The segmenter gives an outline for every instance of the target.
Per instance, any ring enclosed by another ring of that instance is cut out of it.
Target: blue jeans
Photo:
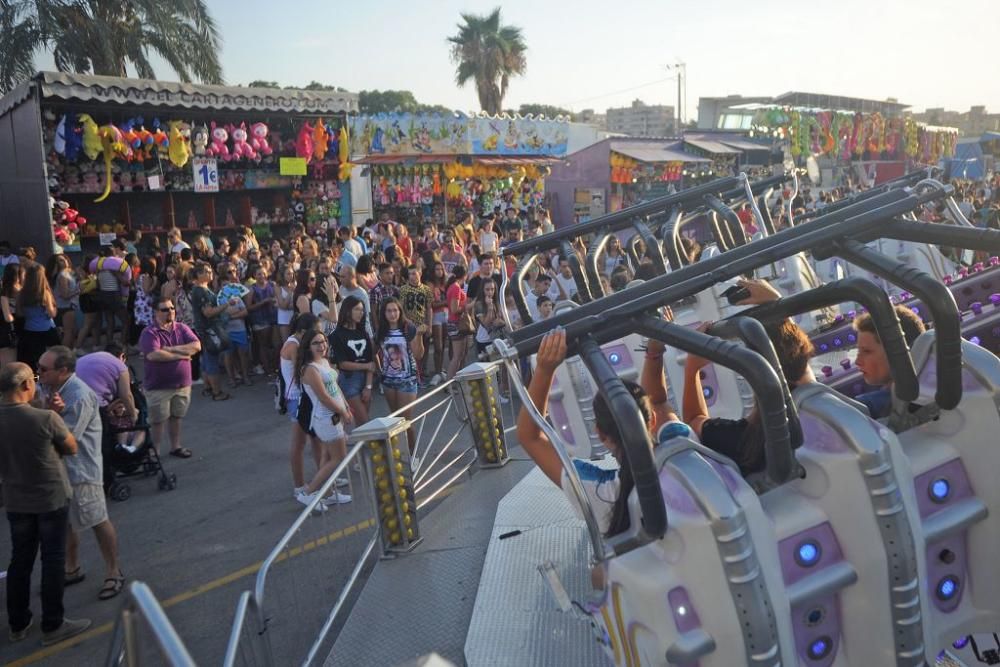
[[[32,617],[30,606],[31,576],[35,559],[40,547],[42,564],[41,592],[42,614],[42,632],[52,632],[62,625],[64,612],[63,602],[68,505],[58,510],[40,514],[31,514],[7,512],[10,528],[12,555],[7,574],[7,609],[10,628],[16,632],[26,628]]]

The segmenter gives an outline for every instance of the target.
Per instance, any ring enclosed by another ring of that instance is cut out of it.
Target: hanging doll
[[[380,206],[384,207],[388,206],[390,202],[388,182],[386,177],[382,176],[379,180],[378,191],[378,197]]]
[[[408,200],[409,181],[409,177],[404,175],[400,178],[396,194],[396,203],[398,206],[402,206],[406,204]]]
[[[229,127],[229,132],[232,138],[233,144],[233,149],[229,161],[245,158],[248,159],[257,159],[257,153],[248,142],[248,134],[244,122],[238,127],[231,125]]]
[[[95,160],[102,150],[102,143],[99,134],[99,130],[97,125],[93,118],[87,114],[82,114],[78,117],[82,127],[82,145],[83,151],[89,160]]]
[[[409,200],[412,205],[420,205],[422,196],[420,178],[416,173],[412,177],[411,185],[409,191]]]
[[[315,148],[314,145],[313,134],[314,128],[308,122],[304,122],[299,132],[295,145],[295,151],[297,156],[301,158],[305,158],[306,162],[310,162],[313,158]]]
[[[168,137],[169,141],[168,150],[168,156],[171,163],[178,168],[184,167],[191,157],[190,140],[184,136],[182,121],[169,121],[168,125],[169,127]]]
[[[203,125],[199,125],[194,130],[191,139],[191,143],[194,156],[205,156],[207,153],[207,148],[209,140],[209,130],[207,126]]]
[[[257,153],[258,160],[263,156],[267,156],[271,155],[273,151],[268,142],[268,136],[269,128],[264,122],[257,122],[250,125],[250,145]]]
[[[329,137],[327,133],[325,125],[321,117],[316,122],[312,135],[314,146],[314,156],[317,161],[322,161],[327,153]]]
[[[227,130],[223,127],[219,126],[218,127],[214,121],[210,123],[211,131],[211,145],[206,149],[205,154],[210,157],[216,157],[226,161],[230,160],[230,152],[226,142],[229,137]]]

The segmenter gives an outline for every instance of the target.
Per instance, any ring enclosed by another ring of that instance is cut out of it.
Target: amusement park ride
[[[765,205],[784,175],[751,184],[746,177],[725,178],[510,246],[502,252],[518,260],[513,277],[505,283],[525,325],[494,344],[495,353],[516,380],[518,363],[537,352],[544,335],[558,325],[567,332],[568,358],[557,373],[547,419],[533,408],[523,383],[511,382],[535,420],[555,446],[584,512],[594,563],[604,567],[604,583],[585,607],[597,636],[616,665],[734,666],[739,665],[880,666],[1000,664],[1000,583],[992,559],[1000,549],[1000,489],[993,478],[1000,461],[1000,270],[996,256],[965,269],[945,258],[938,245],[1000,255],[1000,232],[971,227],[951,200],[951,189],[921,171],[836,203],[778,232]],[[664,363],[675,397],[680,393],[684,356],[691,352],[711,361],[701,379],[713,416],[740,417],[756,406],[765,434],[766,470],[745,480],[733,462],[689,439],[676,438],[655,447],[622,380],[637,377],[647,338],[662,341],[668,350]],[[632,529],[612,537],[602,535],[584,496],[571,457],[596,458],[603,452],[591,426],[590,402],[599,391],[611,405],[636,486],[629,500]],[[892,375],[892,413],[878,422],[851,397],[866,389],[847,352],[857,342],[850,320],[863,310],[869,314],[885,349]],[[551,320],[532,322],[522,285],[539,254],[556,251],[569,260],[581,302],[559,304]],[[789,316],[812,333],[819,381],[788,389],[763,325]],[[657,276],[604,295],[597,260],[610,236],[627,232],[630,260],[638,264],[641,244]],[[767,278],[784,296],[753,308],[731,306],[725,292],[741,276]],[[715,243],[697,262],[684,257],[679,230],[698,217],[707,222]],[[931,327],[908,350],[895,310],[896,301],[910,305]],[[941,203],[949,210],[952,224],[919,223],[914,215],[922,206]],[[750,202],[760,234],[748,239],[732,207]],[[590,239],[581,260],[569,242],[578,235]],[[658,315],[663,306],[673,306],[673,322]],[[714,322],[704,334],[693,325]]]

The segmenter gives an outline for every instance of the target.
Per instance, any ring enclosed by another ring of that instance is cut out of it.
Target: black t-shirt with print
[[[364,329],[350,329],[338,326],[329,337],[333,355],[334,362],[370,363],[373,359],[373,346]]]

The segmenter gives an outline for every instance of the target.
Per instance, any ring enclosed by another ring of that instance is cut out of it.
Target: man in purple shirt
[[[163,423],[167,423],[170,442],[170,455],[181,458],[190,458],[192,451],[181,446],[180,426],[190,404],[191,370],[191,358],[201,350],[200,340],[188,326],[175,320],[176,308],[171,298],[159,298],[155,305],[155,323],[144,329],[140,337],[139,345],[144,361],[144,384],[154,444],[158,448],[163,435]]]

